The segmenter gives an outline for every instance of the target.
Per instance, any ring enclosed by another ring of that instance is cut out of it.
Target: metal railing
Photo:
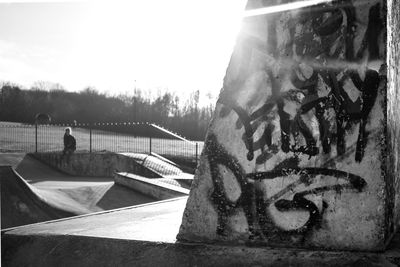
[[[66,127],[71,127],[73,136],[75,137],[78,151],[85,151],[92,152],[107,151],[119,153],[156,153],[166,157],[178,157],[197,161],[201,150],[203,146],[203,142],[196,142],[188,140],[158,125],[147,123],[134,123],[130,122],[116,123],[95,123],[65,124],[27,124],[8,122],[0,122],[0,152],[42,152],[59,151],[63,150],[63,138]]]

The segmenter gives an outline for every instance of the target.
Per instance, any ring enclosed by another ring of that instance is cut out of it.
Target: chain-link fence
[[[65,124],[27,124],[8,122],[0,122],[0,152],[42,152],[59,151],[63,150],[63,138],[66,127],[71,127],[73,136],[75,137],[78,151],[86,151],[90,152],[107,151],[119,153],[125,152],[138,153],[156,153],[166,157],[179,157],[189,159],[197,160],[203,147],[203,142],[197,142],[188,140],[157,125],[148,123],[134,123],[130,122],[118,123]]]

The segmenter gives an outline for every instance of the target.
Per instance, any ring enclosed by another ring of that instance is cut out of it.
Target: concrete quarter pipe
[[[40,196],[33,186],[29,185],[11,166],[0,166],[1,201],[1,227],[2,229],[10,227],[57,219],[77,215],[75,213],[64,210],[48,203],[47,200]]]

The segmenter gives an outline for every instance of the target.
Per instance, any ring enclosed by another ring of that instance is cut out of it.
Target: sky
[[[196,90],[217,96],[222,86],[223,80],[240,26],[246,0],[106,0],[76,1],[28,2],[0,2],[0,81],[9,81],[30,88],[34,82],[41,81],[61,84],[67,91],[79,91],[89,86],[111,95],[131,92],[135,88],[162,91],[167,90],[183,94]]]

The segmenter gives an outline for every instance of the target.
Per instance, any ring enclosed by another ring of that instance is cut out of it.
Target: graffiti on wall
[[[365,129],[380,89],[386,80],[381,71],[366,67],[360,72],[361,62],[371,62],[380,59],[379,36],[384,28],[380,3],[370,6],[368,14],[368,23],[364,36],[356,49],[355,45],[356,31],[356,10],[351,1],[338,1],[303,9],[294,16],[285,14],[285,20],[282,14],[271,16],[268,20],[267,44],[254,44],[261,41],[249,38],[246,50],[261,47],[267,54],[281,62],[285,62],[284,67],[276,69],[266,66],[265,71],[268,83],[264,86],[270,93],[263,104],[252,112],[238,104],[233,94],[227,90],[223,90],[218,101],[222,106],[219,113],[219,118],[224,118],[233,112],[237,117],[236,129],[244,129],[243,141],[247,149],[246,160],[253,161],[256,151],[260,150],[256,159],[256,164],[263,164],[280,151],[289,155],[284,161],[277,164],[269,171],[250,173],[245,173],[238,160],[228,153],[213,134],[209,134],[206,144],[206,149],[214,188],[211,199],[218,213],[217,233],[221,235],[225,233],[228,218],[240,208],[244,211],[249,227],[250,238],[267,236],[271,228],[281,233],[290,235],[297,234],[305,238],[311,230],[321,227],[321,222],[328,203],[323,200],[320,208],[306,197],[310,195],[319,195],[325,192],[348,190],[360,193],[366,186],[365,180],[357,175],[339,170],[322,167],[299,168],[299,155],[305,155],[309,158],[322,154],[330,154],[334,145],[337,157],[346,154],[346,135],[358,129],[355,151],[355,162],[361,162],[364,156],[369,134]],[[271,204],[280,212],[300,211],[308,212],[308,219],[303,225],[290,229],[281,229],[271,217],[268,210]],[[267,180],[272,180],[290,176],[299,178],[276,193],[268,196],[255,184]],[[222,166],[233,174],[240,188],[240,196],[234,201],[227,196],[220,171]],[[332,185],[309,187],[317,177],[334,177],[342,182]],[[277,43],[277,23],[288,30],[290,38],[284,42]],[[285,79],[290,81],[292,89],[281,91]],[[255,133],[260,126],[264,127],[262,136],[255,140]],[[292,191],[292,201],[281,198]],[[294,193],[295,189],[304,184],[306,190]],[[277,129],[280,133],[279,142],[273,141]],[[317,127],[312,126],[310,121],[317,121]]]
[[[323,207],[321,212],[312,201],[305,199],[307,195],[313,194],[315,195],[330,191],[341,191],[349,189],[359,192],[366,186],[366,182],[359,176],[339,170],[323,168],[286,168],[281,165],[276,167],[271,171],[246,174],[236,158],[227,153],[223,147],[218,143],[214,135],[210,135],[207,140],[206,147],[214,189],[211,197],[218,213],[218,220],[217,233],[224,236],[228,217],[233,214],[241,207],[244,211],[249,226],[250,238],[259,237],[263,234],[268,235],[265,231],[269,231],[270,227],[273,222],[267,210],[270,205],[274,204],[277,209],[282,212],[289,211],[306,211],[310,214],[308,221],[300,227],[288,231],[277,229],[280,232],[290,234],[305,234],[314,228],[319,228],[324,211],[327,207],[327,203],[323,201]],[[265,199],[262,191],[258,188],[254,186],[254,181],[261,181],[265,179],[274,179],[287,176],[289,175],[298,175],[299,179],[282,189],[277,193]],[[312,184],[313,180],[317,175],[329,176],[346,181],[345,183],[323,186],[295,193],[292,200],[279,199],[288,192],[293,192],[293,190],[301,185],[308,185]],[[234,201],[229,198],[225,191],[222,177],[220,171],[222,165],[231,172],[239,185],[241,193],[239,197]],[[255,225],[260,225],[259,230]]]

